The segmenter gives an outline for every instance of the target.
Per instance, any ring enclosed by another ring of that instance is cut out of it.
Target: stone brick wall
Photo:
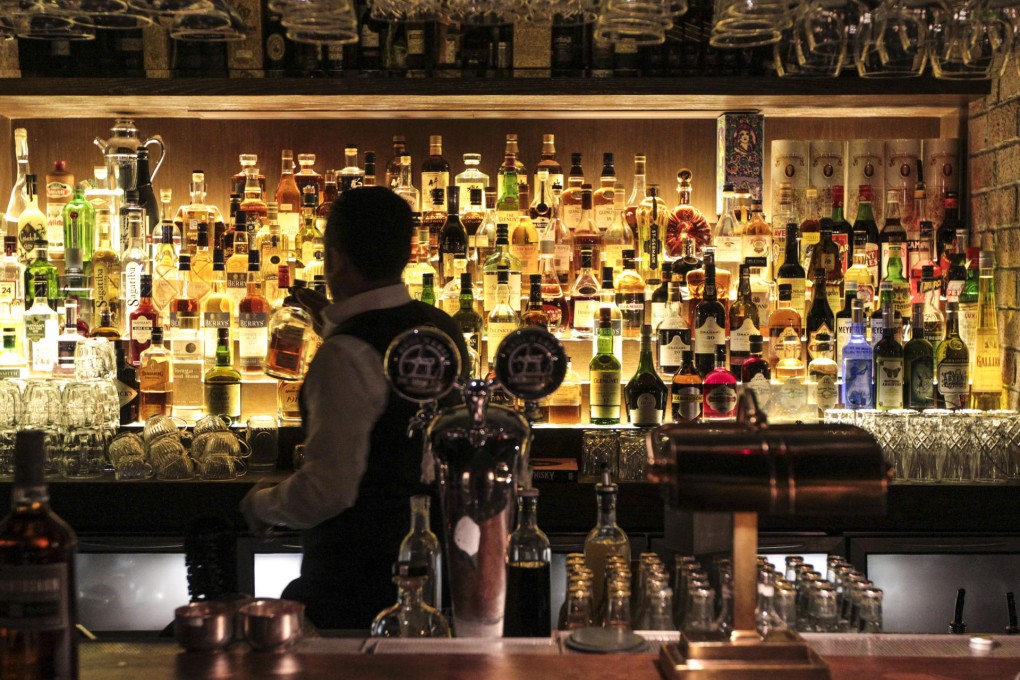
[[[1020,401],[1020,196],[1020,70],[1017,62],[1020,58],[1019,50],[1007,66],[1007,71],[999,81],[992,84],[991,95],[970,104],[968,133],[970,197],[970,219],[973,236],[982,249],[995,250],[996,264],[995,284],[998,303],[998,320],[1003,358],[1003,380],[1007,388],[1009,408],[1017,408]]]

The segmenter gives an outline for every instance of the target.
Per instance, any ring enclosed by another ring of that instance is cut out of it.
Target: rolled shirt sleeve
[[[388,386],[382,368],[382,358],[372,347],[363,341],[348,335],[338,335],[328,339],[318,351],[305,380],[303,397],[306,411],[304,463],[300,469],[277,486],[258,491],[251,500],[251,508],[257,519],[272,525],[283,525],[296,529],[311,528],[353,506],[366,468],[372,430],[387,406]]]

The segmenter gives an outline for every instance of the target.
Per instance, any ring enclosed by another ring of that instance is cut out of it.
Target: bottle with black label
[[[750,267],[746,264],[741,264],[739,270],[739,280],[736,299],[730,306],[729,313],[730,341],[730,369],[735,375],[739,375],[742,364],[751,354],[750,342],[751,337],[759,334],[760,327],[759,310],[753,299],[750,281]]]
[[[669,289],[669,296],[665,306],[664,317],[656,329],[658,342],[659,362],[659,369],[663,374],[670,375],[676,372],[681,364],[682,351],[691,350],[691,334],[686,312],[682,309],[683,304],[680,298],[680,290],[679,283],[671,283]]]
[[[77,543],[74,531],[50,509],[44,470],[48,456],[44,432],[37,430],[25,430],[15,434],[15,477],[11,495],[11,512],[0,524],[0,620],[0,678],[56,678],[72,680],[79,678],[78,665],[74,559]]]
[[[765,411],[772,397],[771,373],[771,367],[769,363],[763,356],[763,336],[757,334],[751,336],[749,340],[750,355],[741,365],[740,382],[748,389],[752,389],[757,399],[758,407]]]
[[[711,372],[715,366],[716,346],[725,343],[726,325],[726,313],[724,305],[718,301],[716,287],[716,271],[713,254],[706,250],[704,262],[705,273],[704,296],[696,308],[694,337],[695,353],[695,362],[700,374],[704,376]]]
[[[681,352],[681,364],[671,380],[671,406],[673,422],[698,422],[702,414],[702,378],[694,364],[694,352],[690,349],[686,349]]]

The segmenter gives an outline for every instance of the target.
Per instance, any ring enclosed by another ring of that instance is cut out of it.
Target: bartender
[[[325,227],[325,272],[334,303],[303,294],[301,301],[321,325],[324,341],[310,365],[300,396],[305,452],[302,468],[276,486],[258,485],[241,501],[241,510],[253,532],[262,534],[275,524],[301,530],[303,557],[300,577],[287,586],[282,597],[306,603],[306,616],[320,629],[364,629],[394,598],[390,570],[409,525],[409,497],[430,491],[422,483],[422,441],[407,438],[408,425],[418,407],[391,391],[383,372],[383,356],[390,342],[402,332],[420,325],[434,325],[454,339],[466,367],[469,355],[459,330],[447,314],[410,297],[400,277],[410,257],[413,226],[409,204],[386,187],[366,187],[344,192],[335,202]]]

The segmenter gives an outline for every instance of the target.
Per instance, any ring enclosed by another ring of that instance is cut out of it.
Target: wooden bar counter
[[[82,680],[188,680],[202,678],[256,679],[261,678],[355,678],[362,680],[401,678],[417,680],[507,680],[517,678],[532,680],[656,680],[661,677],[657,664],[657,642],[651,641],[647,652],[635,654],[593,655],[571,653],[555,640],[526,640],[482,642],[483,654],[471,649],[472,640],[395,641],[392,653],[383,652],[371,642],[358,639],[308,638],[287,653],[253,653],[240,643],[223,653],[186,653],[171,641],[114,643],[110,642],[84,643],[81,647]],[[833,680],[1014,680],[1020,672],[1020,644],[998,636],[996,646],[985,656],[966,655],[967,637],[942,636],[839,636],[806,636],[830,666]],[[860,655],[825,654],[825,650],[858,650]],[[895,656],[898,647],[917,656]]]

